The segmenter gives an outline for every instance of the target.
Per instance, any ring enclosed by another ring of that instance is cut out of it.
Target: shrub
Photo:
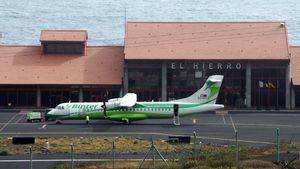
[[[0,156],[7,156],[11,154],[7,151],[7,150],[3,150],[0,152]]]

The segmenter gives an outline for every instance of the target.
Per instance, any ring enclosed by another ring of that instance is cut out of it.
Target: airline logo
[[[90,110],[94,110],[98,108],[98,105],[96,104],[74,104],[72,107],[72,109],[79,109]]]
[[[215,87],[214,84],[217,82],[213,82],[208,80],[206,83],[206,87],[205,90],[210,89],[210,95],[209,93],[208,99],[212,98],[214,96],[219,92],[220,88],[219,87]]]

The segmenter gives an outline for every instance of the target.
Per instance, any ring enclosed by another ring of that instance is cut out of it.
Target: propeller
[[[106,90],[103,99],[104,97],[103,101],[103,105],[101,106],[103,109],[104,117],[107,118],[107,108],[106,103],[108,99],[108,94],[109,94],[107,90]]]

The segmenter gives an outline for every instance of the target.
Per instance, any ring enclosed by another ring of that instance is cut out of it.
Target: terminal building
[[[224,78],[218,102],[229,108],[246,109],[293,109],[300,108],[300,51],[300,47],[288,45],[287,25],[283,22],[127,22],[125,28],[124,46],[87,46],[88,34],[86,30],[41,30],[40,46],[18,46],[0,45],[0,107],[53,107],[62,102],[75,101],[85,102],[94,101],[103,101],[104,92],[109,91],[109,97],[113,98],[121,96],[128,92],[136,92],[139,101],[166,101],[186,97],[193,93],[203,85],[208,76],[215,74],[223,74]]]

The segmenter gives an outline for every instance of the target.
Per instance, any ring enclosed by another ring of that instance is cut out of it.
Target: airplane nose
[[[55,110],[49,110],[51,111],[47,112],[47,115],[53,115],[54,111]]]
[[[45,114],[45,121],[48,121],[51,116],[52,116],[54,112],[53,113],[53,109],[49,111]]]

